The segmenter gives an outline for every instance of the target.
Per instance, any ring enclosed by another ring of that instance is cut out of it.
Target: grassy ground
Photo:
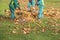
[[[40,26],[38,26],[36,23],[31,23],[31,27],[34,28],[36,27],[36,30],[31,32],[30,34],[27,34],[26,35],[21,32],[21,28],[22,26],[21,25],[15,25],[14,22],[11,19],[4,18],[7,15],[4,13],[4,9],[8,9],[8,4],[9,4],[9,1],[8,0],[2,0],[0,1],[0,15],[3,15],[4,17],[3,18],[0,17],[0,40],[60,40],[60,31],[59,32],[57,32],[57,34],[55,32],[53,32],[53,30],[50,29],[54,27],[54,28],[60,29],[60,25],[58,25],[56,26],[56,24],[60,24],[60,19],[44,18],[42,19],[42,23],[40,24]],[[45,0],[45,9],[49,8],[50,7],[60,8],[59,4],[60,4],[60,0]],[[15,29],[15,27],[18,27],[20,29],[16,30],[17,33],[12,33],[13,30]],[[45,32],[41,32],[41,30],[43,27],[46,27],[48,30],[45,30]],[[33,26],[32,24],[34,24]],[[56,21],[56,20],[58,20]],[[57,23],[55,24],[55,23]],[[22,6],[21,6],[22,7]],[[49,28],[49,29],[48,28]]]

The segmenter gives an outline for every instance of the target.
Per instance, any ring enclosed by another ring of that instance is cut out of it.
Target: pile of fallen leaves
[[[15,13],[15,17],[16,17],[14,21],[15,21],[15,24],[23,23],[28,22],[34,22],[37,17],[37,13],[31,12],[29,12],[25,10],[26,11],[20,10],[16,10]]]
[[[23,26],[24,24],[25,26],[25,23],[35,22],[37,18],[38,13],[36,12],[31,12],[33,11],[29,12],[26,10],[15,10],[15,17],[16,17],[14,21],[17,26],[19,24]],[[52,18],[50,19],[53,19],[46,23],[48,24],[52,27],[56,26],[60,26],[60,24],[55,23],[57,22],[57,18],[60,18],[60,10],[56,8],[50,8],[45,10],[44,11],[44,16],[47,17]],[[31,26],[27,27],[24,27],[23,29],[23,33],[26,34],[30,33],[31,31],[31,27],[30,29]],[[6,13],[10,15],[10,12],[8,11],[6,12],[5,10]],[[54,28],[50,30],[54,30],[52,31],[55,32],[55,28]],[[43,32],[46,30],[43,28],[42,31]],[[17,32],[14,32],[15,30],[11,32],[15,33]],[[36,24],[40,26],[40,22],[39,24]],[[56,31],[58,31],[57,28]],[[31,10],[32,10],[32,9],[31,8]],[[52,20],[53,20],[53,21],[52,22]],[[54,22],[54,20],[55,20],[55,21]],[[28,25],[29,25],[29,24],[28,23]],[[57,32],[56,33],[57,35]]]
[[[32,22],[36,21],[38,13],[37,12],[33,12],[33,10],[33,8],[31,8],[32,11],[30,12],[26,11],[28,10],[22,10],[24,9],[20,10],[16,9],[15,12],[15,17],[16,17],[14,21],[15,21],[15,24],[23,23],[28,22]],[[60,18],[60,10],[56,8],[49,8],[45,10],[44,11],[44,15],[45,17],[54,18]],[[11,12],[9,10],[5,10],[6,15],[11,16]]]
[[[60,18],[60,9],[56,8],[49,8],[45,10],[44,13],[45,17],[49,17]]]

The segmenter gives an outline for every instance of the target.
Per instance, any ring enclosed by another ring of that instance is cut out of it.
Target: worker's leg
[[[38,19],[42,18],[44,15],[43,14],[43,10],[44,6],[42,5],[38,5],[39,8]]]
[[[32,7],[35,7],[35,0],[32,0],[32,4],[31,2]]]
[[[35,1],[34,0],[30,0],[28,4],[28,11],[31,11],[30,7],[32,6],[33,10],[36,8],[34,8],[35,6]]]
[[[14,10],[10,9],[11,13],[11,19],[14,19],[15,18],[14,14]]]
[[[14,13],[15,8],[14,5],[14,0],[11,0],[9,6],[9,8],[11,12],[11,19],[14,19],[15,18]]]
[[[14,0],[14,6],[15,8],[19,8],[20,6],[18,0]]]
[[[32,0],[31,6],[32,4],[33,11],[35,11],[35,0]]]
[[[29,2],[28,5],[28,10],[30,10],[31,2]]]

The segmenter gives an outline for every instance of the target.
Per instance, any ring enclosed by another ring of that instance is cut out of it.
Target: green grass
[[[43,18],[42,21],[42,25],[41,23],[39,27],[36,23],[31,23],[32,28],[37,27],[37,30],[35,31],[33,31],[29,34],[23,35],[25,34],[21,33],[21,29],[22,26],[20,25],[16,26],[13,21],[12,21],[9,19],[4,19],[0,20],[0,40],[60,40],[60,31],[56,36],[55,33],[53,34],[52,35],[53,31],[49,29],[50,30],[46,30],[43,34],[40,30],[41,30],[41,28],[46,27],[47,28],[51,28],[52,26],[51,22],[50,24],[51,20],[53,20],[54,23],[55,21],[53,19]],[[58,8],[60,7],[60,0],[44,0],[45,2],[45,8],[53,7]],[[0,15],[6,16],[6,14],[4,12],[5,9],[8,9],[9,0],[0,0]],[[14,27],[16,27],[20,28],[19,30],[15,30],[18,32],[16,34],[12,33],[12,30],[16,28]],[[58,20],[56,23],[60,24],[60,19],[55,19]],[[54,27],[59,29],[60,27],[60,26],[54,26]],[[48,23],[49,24],[46,23],[47,21]],[[40,27],[40,26],[41,26],[42,27]]]
[[[55,33],[54,34],[52,34],[52,30],[46,30],[44,33],[40,31],[42,27],[36,26],[38,29],[36,31],[32,31],[30,34],[26,34],[26,35],[22,34],[20,31],[21,31],[20,29],[19,30],[16,30],[18,33],[15,34],[14,33],[12,33],[12,30],[14,29],[14,27],[16,27],[16,25],[14,25],[14,22],[11,21],[7,19],[6,20],[2,20],[0,21],[0,40],[59,40],[60,37],[60,34],[59,33],[56,36]],[[49,26],[50,27],[49,24],[46,24],[44,25],[44,24],[41,24],[41,26],[46,26],[46,27]],[[47,21],[48,22],[49,20],[52,20],[52,19],[48,19],[46,20],[45,21],[43,20],[43,23]],[[11,26],[9,27],[9,26]],[[46,18],[45,18],[46,19]],[[47,26],[46,25],[47,25]],[[20,27],[20,26],[19,27]],[[11,29],[12,29],[12,30]]]
[[[45,0],[45,7],[47,8],[51,7],[60,8],[59,4],[60,4],[59,1],[60,3],[60,0]]]

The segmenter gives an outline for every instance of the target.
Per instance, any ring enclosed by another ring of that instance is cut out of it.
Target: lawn
[[[14,21],[10,19],[5,17],[6,15],[4,12],[4,10],[10,8],[8,7],[9,1],[10,0],[0,0],[0,40],[60,40],[60,18],[47,18],[45,17],[41,19],[42,24],[41,22],[40,24],[36,22],[31,22],[30,24],[32,29],[30,33],[28,34],[24,34],[22,30],[22,28],[27,26],[28,23],[27,22],[25,26],[20,25],[22,24],[15,25]],[[60,0],[44,0],[45,2],[45,10],[51,7],[57,8],[60,9],[60,5],[58,4],[60,4]],[[44,32],[42,32],[42,28],[46,28]],[[12,32],[15,31],[16,31],[16,33]],[[21,6],[22,8],[22,5]],[[38,25],[37,26],[37,24],[38,24]],[[55,28],[55,29],[54,30],[54,28]],[[34,29],[36,30],[33,30]],[[57,30],[58,30],[58,31],[57,32]]]

